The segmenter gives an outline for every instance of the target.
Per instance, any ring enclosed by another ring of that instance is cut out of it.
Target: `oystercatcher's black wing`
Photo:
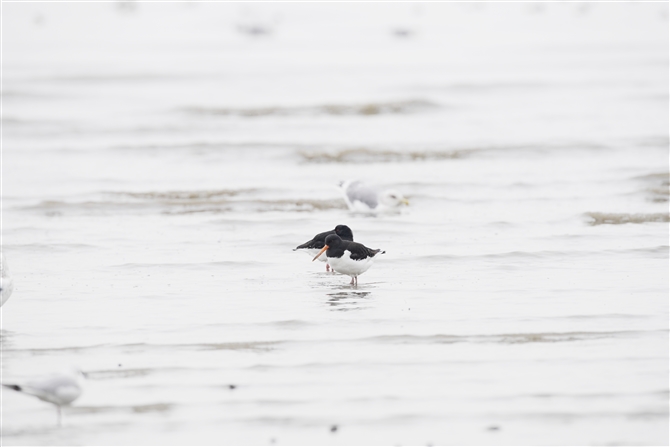
[[[371,258],[380,253],[386,253],[379,249],[371,249],[359,243],[353,242],[349,242],[344,249],[350,251],[351,255],[350,256],[352,260],[362,260],[367,258]]]
[[[327,236],[331,234],[335,234],[334,230],[329,231],[317,234],[314,238],[307,242],[296,247],[295,250],[302,249],[322,249],[325,245],[325,240]]]

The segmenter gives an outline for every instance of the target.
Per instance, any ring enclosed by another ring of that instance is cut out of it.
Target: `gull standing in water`
[[[7,301],[12,293],[13,289],[13,282],[9,274],[8,268],[5,257],[3,252],[0,257],[0,308]]]
[[[309,241],[296,247],[293,251],[301,251],[306,253],[310,256],[313,256],[321,250],[324,246],[326,237],[333,234],[336,234],[346,241],[353,241],[353,234],[351,229],[345,225],[337,225],[334,230],[329,231],[317,234]],[[326,271],[330,271],[330,266],[327,262],[326,255],[322,253],[318,258],[321,262],[326,262]]]
[[[22,383],[12,384],[2,384],[2,386],[25,394],[34,396],[43,401],[51,403],[57,407],[58,417],[58,426],[61,426],[61,420],[62,406],[66,406],[73,402],[82,394],[85,375],[82,371],[74,369],[66,373],[60,373],[47,376]]]
[[[371,186],[357,180],[348,180],[340,183],[340,187],[343,193],[346,204],[351,211],[367,212],[382,213],[396,210],[403,205],[409,205],[408,201],[402,194],[395,190],[382,190],[376,187]]]
[[[358,276],[368,270],[372,265],[377,254],[383,254],[386,252],[379,249],[371,249],[361,244],[342,240],[338,235],[333,234],[326,237],[325,241],[325,245],[317,255],[312,259],[314,261],[325,252],[328,262],[334,271],[350,276],[352,279],[350,285],[357,285],[357,280]]]

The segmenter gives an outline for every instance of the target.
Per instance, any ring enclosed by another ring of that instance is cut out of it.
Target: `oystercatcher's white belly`
[[[328,262],[332,269],[339,273],[351,276],[356,276],[361,274],[368,270],[372,265],[374,261],[374,257],[370,257],[360,260],[355,260],[351,259],[351,252],[345,249],[343,256],[339,258],[328,257]]]

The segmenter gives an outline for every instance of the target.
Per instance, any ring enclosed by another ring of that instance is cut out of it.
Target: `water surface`
[[[666,4],[364,4],[67,4],[3,4],[3,246],[15,283],[15,293],[2,309],[2,380],[18,379],[76,364],[91,374],[84,394],[66,414],[64,428],[55,428],[55,411],[47,404],[7,391],[2,393],[4,445],[243,444],[668,444],[668,17]],[[347,277],[332,274],[291,248],[338,224],[349,224],[357,241],[387,252],[352,288]],[[350,177],[401,190],[412,203],[400,213],[376,217],[349,213],[335,185]]]

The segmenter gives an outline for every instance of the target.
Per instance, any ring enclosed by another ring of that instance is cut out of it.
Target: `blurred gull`
[[[382,190],[376,187],[370,186],[358,180],[348,180],[340,183],[340,187],[344,195],[345,202],[351,211],[368,212],[378,213],[398,210],[401,205],[409,205],[408,201],[402,194],[395,190]]]
[[[13,282],[9,274],[8,268],[4,254],[1,254],[0,259],[0,308],[8,300],[12,293],[13,289]]]
[[[26,394],[34,396],[43,401],[56,405],[58,413],[58,425],[61,426],[61,407],[68,405],[77,399],[81,394],[83,390],[83,381],[85,374],[81,371],[77,369],[73,369],[67,372],[55,374],[39,378],[23,383],[7,384],[3,383],[2,386]]]

